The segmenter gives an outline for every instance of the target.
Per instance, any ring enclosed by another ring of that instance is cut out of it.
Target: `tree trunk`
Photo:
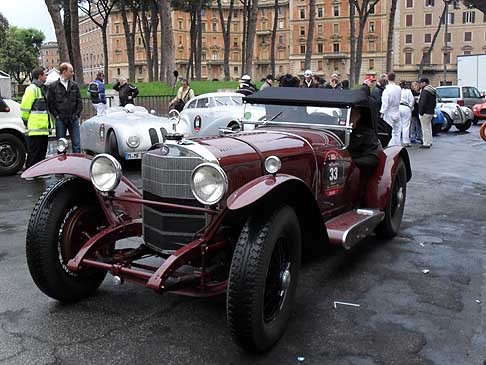
[[[159,77],[159,73],[158,44],[158,26],[159,22],[157,4],[156,0],[152,0],[151,5],[151,16],[152,38],[152,45],[153,63],[152,67],[153,71],[153,79],[158,81]]]
[[[142,7],[141,13],[141,17],[139,17],[139,26],[141,33],[143,44],[145,49],[147,66],[148,70],[148,82],[152,82],[154,77],[153,72],[153,62],[151,46],[151,28],[149,24],[149,21],[147,17],[147,9]]]
[[[245,73],[252,76],[252,68],[254,48],[255,37],[256,33],[256,29],[258,10],[258,0],[252,0],[250,16],[248,20],[248,24],[247,43],[245,59]]]
[[[309,0],[309,16],[308,31],[305,57],[304,66],[304,70],[311,69],[311,64],[313,49],[314,34],[315,14],[316,11],[315,6],[315,0]]]
[[[241,67],[241,73],[244,74],[245,72],[246,56],[247,38],[248,40],[247,31],[248,30],[247,26],[249,10],[249,6],[248,1],[252,1],[250,0],[241,0],[241,1],[243,5],[242,11],[243,17],[243,31],[242,38]]]
[[[160,57],[159,80],[162,82],[166,82],[166,63],[165,50],[167,49],[165,36],[164,38],[165,22],[168,20],[163,16],[162,5],[165,0],[158,0],[158,8],[160,19],[160,34],[161,48]]]
[[[82,60],[80,49],[79,27],[78,4],[78,0],[70,0],[71,24],[71,41],[72,45],[73,59],[72,58],[77,83],[81,86],[85,84],[84,78]]]
[[[356,9],[354,0],[349,0],[349,9],[350,31],[350,59],[349,80],[351,89],[356,83],[354,76],[354,72],[356,53],[356,40],[355,36],[356,32],[355,15]]]
[[[227,81],[231,80],[229,61],[230,61],[230,42],[231,22],[234,4],[234,0],[230,0],[227,21],[225,26],[224,14],[223,9],[221,4],[221,0],[217,0],[217,2],[220,18],[220,22],[221,24],[224,43],[224,80]]]
[[[128,67],[129,77],[130,81],[133,81],[135,77],[135,54],[134,37],[130,30],[130,26],[128,21],[128,17],[126,5],[126,0],[121,0],[121,5],[120,7],[125,35],[128,63]]]
[[[172,24],[172,19],[170,2],[166,1],[161,1],[161,10],[160,15],[164,20],[164,28],[163,33],[165,40],[165,50],[164,54],[166,69],[166,79],[169,84],[175,86],[174,77],[172,74],[175,69],[176,71],[175,56],[175,51],[174,38]]]
[[[190,14],[191,23],[190,30],[190,56],[187,64],[186,73],[186,79],[189,79],[188,80],[194,76],[194,60],[196,45],[196,12],[192,11]]]
[[[423,76],[423,70],[425,63],[425,55],[429,55],[429,58],[433,50],[439,33],[441,29],[442,25],[445,21],[449,21],[446,19],[448,6],[448,3],[444,3],[444,9],[438,23],[438,26],[435,32],[429,49],[428,52],[424,53],[421,60],[419,67],[419,78]]]
[[[64,31],[66,38],[67,46],[69,57],[70,63],[73,63],[74,56],[73,53],[72,45],[71,28],[71,5],[70,7],[71,0],[63,0],[64,25]]]
[[[60,11],[60,7],[56,0],[45,0],[46,5],[48,9],[55,31],[58,48],[60,63],[69,61],[69,53],[68,53],[66,36],[64,30],[61,16]]]
[[[202,24],[201,13],[203,4],[202,0],[199,0],[199,4],[196,16],[197,21],[196,32],[197,41],[196,43],[196,47],[194,51],[195,67],[195,76],[197,80],[202,80],[202,67],[201,63],[202,59],[201,55],[202,53]]]
[[[275,0],[274,7],[274,19],[271,38],[271,52],[270,56],[271,72],[274,77],[276,76],[276,69],[275,54],[276,40],[276,36],[278,21],[278,13],[279,5],[278,0]]]
[[[393,65],[393,61],[392,57],[393,53],[393,45],[394,29],[394,25],[398,0],[391,0],[391,5],[390,16],[388,20],[388,28],[387,43],[386,66],[386,72],[388,72],[392,70]]]
[[[358,38],[356,44],[356,49],[354,73],[354,79],[355,83],[358,83],[360,79],[360,74],[362,62],[362,55],[364,39],[364,31],[366,24],[367,20],[367,16],[361,16],[360,14],[359,23],[359,33]]]

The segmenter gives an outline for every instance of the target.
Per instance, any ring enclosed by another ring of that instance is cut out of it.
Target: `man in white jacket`
[[[391,126],[392,130],[391,134],[391,139],[387,146],[401,145],[401,132],[400,111],[399,107],[401,98],[401,88],[397,85],[395,83],[396,76],[394,72],[390,72],[388,75],[388,84],[385,89],[382,96],[382,106],[380,112],[384,121]]]
[[[411,147],[410,132],[410,128],[412,112],[414,105],[414,97],[410,89],[405,81],[400,82],[401,92],[401,99],[399,108],[400,112],[401,126],[402,142],[405,147]]]

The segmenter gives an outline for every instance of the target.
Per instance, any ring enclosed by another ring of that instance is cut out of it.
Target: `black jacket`
[[[58,80],[51,83],[48,87],[48,91],[47,98],[49,111],[55,118],[66,122],[77,119],[80,117],[83,108],[82,103],[80,90],[78,84],[71,80],[69,80],[67,90],[64,85]]]
[[[120,106],[124,106],[127,104],[134,104],[134,100],[133,99],[138,96],[139,93],[138,88],[128,83],[126,83],[122,85],[118,82],[114,85],[113,89],[119,92]]]
[[[363,83],[361,86],[360,90],[364,91],[365,92],[367,97],[370,97],[371,93],[371,89],[370,88],[367,84]]]
[[[419,110],[419,115],[429,114],[434,115],[435,111],[436,103],[436,92],[435,88],[434,88],[429,85],[426,86],[426,87],[422,89],[419,100],[419,105],[418,112]]]
[[[418,98],[420,94],[421,93],[413,90],[412,89],[412,94],[414,97],[414,107],[412,111],[412,116],[418,117]]]

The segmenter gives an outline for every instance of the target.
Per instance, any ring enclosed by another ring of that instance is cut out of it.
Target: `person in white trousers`
[[[399,109],[401,97],[401,90],[399,86],[395,84],[396,75],[393,71],[388,74],[388,83],[383,93],[382,98],[382,104],[380,112],[384,121],[392,127],[392,137],[387,146],[392,146],[401,145],[401,134],[400,111]]]
[[[406,147],[411,147],[410,132],[410,128],[412,112],[414,105],[414,98],[412,93],[406,82],[400,82],[401,92],[401,97],[399,109],[400,113],[401,129],[402,144]]]

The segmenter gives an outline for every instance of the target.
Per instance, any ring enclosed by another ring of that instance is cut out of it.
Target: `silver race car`
[[[215,93],[207,93],[195,97],[188,102],[186,104],[178,117],[179,121],[176,127],[177,133],[182,133],[187,137],[199,137],[214,136],[219,134],[220,128],[226,128],[237,132],[241,127],[241,121],[248,120],[257,120],[265,115],[265,108],[257,105],[244,104],[242,100],[243,95],[235,92],[219,92]],[[252,126],[245,124],[245,129],[252,129]],[[175,112],[171,111],[169,117]]]
[[[114,107],[107,109],[106,115],[95,116],[83,122],[80,128],[81,146],[84,151],[89,154],[108,153],[121,160],[126,160],[141,159],[145,152],[152,146],[157,143],[164,141],[166,134],[174,132],[174,125],[168,118],[155,116],[149,113],[145,108],[129,104],[124,107]]]

